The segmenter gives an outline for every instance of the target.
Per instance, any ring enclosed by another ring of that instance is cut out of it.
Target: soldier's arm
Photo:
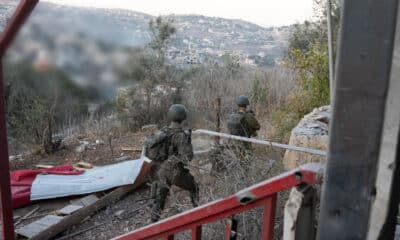
[[[246,120],[248,124],[249,127],[254,131],[256,131],[260,129],[260,125],[256,118],[255,117],[254,113],[252,112],[250,112],[246,114]]]

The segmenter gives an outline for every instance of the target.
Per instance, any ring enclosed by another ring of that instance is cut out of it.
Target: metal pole
[[[396,227],[396,219],[398,211],[400,192],[400,123],[400,83],[399,79],[400,73],[400,18],[397,17],[396,33],[394,45],[393,58],[391,69],[391,73],[386,103],[382,137],[379,156],[378,171],[375,185],[376,187],[376,196],[371,209],[369,227],[368,240],[385,239],[394,239],[394,230]],[[400,12],[398,7],[397,12],[398,17]]]
[[[258,144],[281,148],[296,151],[308,153],[316,155],[326,156],[326,152],[321,150],[302,147],[289,145],[285,144],[277,143],[269,141],[256,139],[254,138],[250,138],[239,136],[223,133],[216,132],[208,130],[202,129],[198,129],[194,131],[191,133],[196,134],[205,134],[213,136],[217,136],[230,139],[248,142]]]
[[[214,104],[215,118],[215,126],[216,132],[220,132],[221,129],[220,124],[220,114],[221,98],[215,98],[213,106]],[[215,136],[215,144],[218,145],[220,144],[220,138],[219,136]]]
[[[333,47],[332,28],[332,23],[331,0],[327,0],[327,24],[328,44],[329,64],[329,76],[330,96],[330,103],[333,104],[335,86],[334,85],[334,54]]]
[[[344,0],[342,13],[336,71],[335,96],[333,106],[333,115],[330,130],[330,137],[328,157],[323,187],[317,239],[324,240],[352,239],[357,240],[366,239],[369,222],[371,203],[375,196],[375,180],[383,123],[385,105],[391,68],[394,35],[396,23],[398,0]]]

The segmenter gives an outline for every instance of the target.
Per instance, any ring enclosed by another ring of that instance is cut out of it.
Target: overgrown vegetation
[[[221,56],[221,62],[209,62],[197,65],[178,66],[169,62],[165,54],[176,32],[173,20],[159,17],[148,23],[151,40],[145,47],[125,48],[129,54],[128,64],[114,66],[119,72],[118,78],[126,85],[118,90],[116,97],[97,108],[98,120],[106,115],[116,115],[117,119],[124,130],[134,131],[147,124],[166,124],[165,111],[173,103],[182,103],[188,106],[191,127],[213,128],[213,100],[217,97],[222,97],[222,122],[235,108],[234,100],[236,96],[243,94],[251,97],[252,106],[263,126],[259,138],[272,138],[278,141],[288,141],[290,132],[304,114],[319,106],[329,104],[328,58],[326,30],[325,1],[316,1],[315,15],[314,20],[295,25],[289,40],[289,46],[283,63],[271,62],[271,59],[258,59],[273,68],[250,67],[241,63],[237,54],[228,52]],[[79,87],[70,80],[68,76],[58,69],[52,68],[39,72],[27,61],[22,63],[6,66],[6,82],[7,108],[9,132],[11,136],[25,143],[40,145],[47,152],[52,152],[49,143],[54,141],[52,136],[64,126],[70,127],[80,124],[80,119],[87,118],[92,121],[88,114],[88,100],[94,94],[92,90]],[[340,0],[334,0],[333,5],[333,18],[335,34],[338,30]]]
[[[271,120],[273,135],[274,139],[288,142],[291,130],[303,116],[314,108],[329,104],[330,100],[329,93],[329,65],[327,34],[327,26],[325,6],[326,1],[315,1],[315,15],[316,21],[312,22],[306,21],[302,24],[298,24],[295,29],[289,40],[289,46],[285,64],[286,67],[294,70],[297,74],[296,78],[298,85],[291,94],[288,95],[285,102],[282,106],[278,106],[271,114]],[[340,15],[340,1],[336,0],[332,2],[332,9],[334,45],[336,45],[336,35],[337,37]]]
[[[61,71],[57,69],[48,69],[45,71],[39,71],[35,69],[27,61],[20,64],[7,64],[5,73],[7,124],[9,128],[10,135],[23,143],[31,146],[38,145],[47,153],[51,153],[59,147],[60,141],[53,138],[62,125],[66,123],[70,118],[77,122],[79,118],[87,117],[87,104],[85,92],[76,85]]]

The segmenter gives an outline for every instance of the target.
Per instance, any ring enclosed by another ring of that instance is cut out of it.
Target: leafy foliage
[[[165,113],[171,103],[180,103],[182,100],[182,90],[185,86],[185,80],[195,73],[193,69],[179,69],[169,64],[165,57],[165,51],[168,46],[170,38],[175,34],[176,30],[173,24],[173,20],[165,20],[159,17],[149,22],[149,28],[152,35],[152,39],[146,48],[139,48],[134,50],[130,56],[129,67],[126,72],[121,73],[123,77],[127,78],[130,86],[123,92],[117,96],[117,108],[119,117],[129,129],[133,130],[145,124],[165,121]]]
[[[298,89],[287,97],[285,105],[275,109],[271,116],[273,128],[275,129],[277,139],[287,141],[289,137],[290,131],[303,116],[314,108],[329,104],[329,64],[327,40],[327,27],[325,6],[327,1],[316,0],[315,14],[317,21],[312,22],[306,21],[302,24],[297,25],[295,30],[289,40],[289,49],[285,66],[296,71],[298,74],[297,80],[299,85]],[[333,0],[332,4],[333,36],[337,36],[340,17],[340,0]],[[334,38],[334,47],[336,44],[336,38]]]
[[[44,72],[38,72],[25,62],[18,64],[6,64],[5,81],[7,88],[6,98],[7,122],[11,136],[12,136],[26,143],[42,145],[46,152],[52,151],[48,147],[52,140],[52,136],[62,125],[66,124],[66,120],[72,118],[79,119],[79,116],[87,116],[87,108],[85,92],[77,86],[62,72],[56,69],[52,69]]]

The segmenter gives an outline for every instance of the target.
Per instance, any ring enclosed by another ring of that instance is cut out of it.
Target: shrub
[[[317,107],[324,105],[329,104],[329,81],[328,56],[326,47],[319,45],[313,45],[306,53],[302,53],[300,50],[294,49],[292,51],[292,61],[287,65],[298,73],[297,81],[299,85],[297,89],[287,96],[285,104],[275,109],[271,115],[271,122],[273,130],[273,138],[277,140],[288,142],[291,130],[303,116]]]

